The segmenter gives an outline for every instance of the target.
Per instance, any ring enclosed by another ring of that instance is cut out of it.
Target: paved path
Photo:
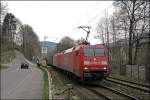
[[[9,68],[1,70],[1,99],[40,99],[42,98],[43,90],[43,84],[44,86],[43,78],[43,74],[41,70],[37,68],[35,64],[30,63],[29,65],[29,69],[20,69],[21,62],[26,60],[22,54],[16,51],[15,50],[16,54],[16,59],[14,60],[9,64],[6,65],[10,67]]]

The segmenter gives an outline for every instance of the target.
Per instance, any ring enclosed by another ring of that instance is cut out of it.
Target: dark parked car
[[[29,68],[29,64],[27,63],[22,63],[21,65],[21,69],[28,69]]]

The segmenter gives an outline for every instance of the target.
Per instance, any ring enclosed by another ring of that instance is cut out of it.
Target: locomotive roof
[[[105,48],[107,47],[101,44],[96,44],[98,45],[80,45],[84,48]]]
[[[79,45],[71,48],[64,51],[63,53],[67,53],[78,50],[81,48],[107,48],[103,45],[100,44],[96,45]]]
[[[64,54],[67,53],[78,50],[81,48],[105,48],[107,47],[101,44],[96,44],[98,45],[78,45],[74,47],[68,49],[60,53],[56,53],[55,56],[58,55]]]

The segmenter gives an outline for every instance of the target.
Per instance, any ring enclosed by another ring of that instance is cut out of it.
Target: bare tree
[[[123,13],[126,18],[124,21],[122,18],[122,23],[124,23],[124,25],[128,26],[126,27],[122,27],[125,28],[124,30],[126,29],[128,33],[129,41],[128,46],[129,44],[128,54],[129,52],[128,56],[129,54],[128,58],[129,56],[128,60],[128,64],[132,65],[133,63],[133,45],[135,42],[136,39],[137,41],[136,41],[137,43],[135,44],[138,44],[139,39],[136,38],[138,38],[142,36],[141,34],[143,34],[143,32],[141,33],[142,32],[137,32],[137,31],[136,27],[141,25],[138,23],[141,22],[141,19],[143,23],[144,19],[143,21],[144,15],[143,17],[144,13],[145,10],[144,10],[146,7],[146,1],[142,1],[134,0],[132,1],[118,1],[114,2],[114,5],[119,8],[119,11]],[[144,23],[143,25],[145,25]]]
[[[39,45],[40,47],[39,43],[39,39],[35,32],[34,31],[31,26],[27,25],[22,25],[20,31],[21,34],[22,32],[23,40],[22,51],[26,57],[30,60],[32,60],[33,56],[37,56],[39,53]]]
[[[148,16],[149,12],[147,11],[149,11],[149,7],[148,2],[144,2],[138,9],[139,12],[136,14],[136,24],[134,30],[135,35],[134,36],[133,45],[135,45],[135,52],[133,61],[134,65],[136,63],[137,55],[139,49],[141,45],[141,44],[140,40],[145,39],[146,41],[147,34],[149,30],[149,27],[148,26],[150,25],[149,21],[149,17]]]
[[[150,55],[150,30],[148,32],[148,42],[147,49],[146,60],[145,65],[146,73],[145,77],[146,75],[146,79],[149,83],[150,81],[150,59],[149,61]],[[149,8],[148,12],[149,12],[148,16],[149,20],[148,20],[150,23],[150,2],[148,2],[148,6],[149,4],[148,8]],[[150,29],[150,24],[149,26],[148,24],[148,29]]]
[[[101,40],[103,45],[104,43],[105,45],[105,40],[104,27],[104,23],[103,25],[104,21],[103,23],[104,19],[103,21],[104,18],[103,18],[101,19],[100,19],[97,25],[96,30],[98,34],[99,35],[95,36],[97,38]]]
[[[138,51],[141,45],[143,45],[141,41],[143,41],[143,39],[149,31],[149,19],[150,17],[148,16],[149,12],[149,2],[147,1],[140,1],[136,0],[128,1],[122,0],[124,1],[114,1],[115,11],[112,16],[111,15],[109,19],[108,16],[104,16],[106,17],[101,19],[100,20],[97,26],[97,33],[99,33],[99,37],[103,42],[104,43],[109,43],[111,46],[108,47],[112,48],[108,51],[112,52],[111,55],[111,60],[115,61],[117,64],[117,62],[120,64],[127,64],[127,63],[131,65],[137,63],[136,58],[137,60],[137,55],[139,51]],[[106,34],[107,40],[104,39],[103,34]]]
[[[102,43],[108,46],[109,48],[110,33],[111,35],[110,28],[110,20],[107,12],[106,12],[104,17],[101,18],[98,23],[97,26],[96,30],[98,34],[97,37],[101,39]]]
[[[76,41],[77,46],[78,45],[85,44],[85,45],[90,44],[86,39],[82,38],[80,38],[80,39]]]
[[[75,46],[75,41],[69,37],[66,36],[62,38],[57,45],[56,52],[57,52],[60,51],[58,52],[63,51],[74,46]]]
[[[14,44],[14,40],[13,42],[14,38],[14,36],[16,29],[16,25],[15,16],[11,13],[7,13],[4,19],[2,27],[2,34],[1,32],[2,36],[1,39],[2,37],[2,44],[4,44],[4,46],[8,46],[5,48],[9,49],[12,49]]]
[[[1,15],[0,22],[3,23],[4,16],[6,15],[8,9],[6,8],[8,7],[7,3],[3,2],[0,2],[1,7],[0,11]]]

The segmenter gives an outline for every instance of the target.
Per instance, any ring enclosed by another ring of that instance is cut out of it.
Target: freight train
[[[106,78],[109,74],[109,68],[110,70],[108,59],[108,51],[106,47],[107,46],[101,45],[79,45],[75,47],[73,47],[71,48],[59,53],[56,53],[53,57],[53,65],[57,68],[70,73],[74,76],[77,78],[75,79],[84,80],[82,81],[89,79],[101,79]]]

